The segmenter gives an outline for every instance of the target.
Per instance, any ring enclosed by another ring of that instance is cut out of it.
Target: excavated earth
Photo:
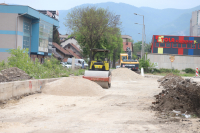
[[[196,82],[195,82],[191,79],[184,79],[179,76],[173,75],[174,74],[169,74],[164,77],[158,80],[159,84],[160,82],[160,87],[163,88],[162,92],[161,92],[157,95],[155,95],[156,101],[152,103],[156,105],[152,108],[155,110],[165,112],[169,112],[174,110],[174,112],[181,112],[178,114],[183,114],[188,113],[186,114],[191,114],[199,116],[200,114],[200,85]]]
[[[5,69],[1,71],[0,72],[0,82],[5,82],[18,81],[31,79],[31,77],[22,70],[16,67],[12,67],[12,68]]]

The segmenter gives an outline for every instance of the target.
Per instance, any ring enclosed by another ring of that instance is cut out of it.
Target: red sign
[[[162,37],[160,38],[161,40],[161,42],[171,42],[178,43],[186,44],[191,43],[193,44],[195,42],[192,40],[176,40],[173,38],[166,38]],[[157,35],[155,39],[157,40],[157,42],[160,42],[158,39],[160,37],[158,36]]]

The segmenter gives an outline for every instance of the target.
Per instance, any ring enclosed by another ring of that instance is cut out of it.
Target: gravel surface
[[[164,119],[157,116],[155,111],[153,111],[149,108],[154,100],[154,95],[158,94],[161,90],[158,86],[156,79],[146,78],[141,78],[129,80],[121,80],[114,77],[112,81],[112,87],[109,89],[105,89],[105,94],[101,96],[90,97],[86,96],[65,96],[44,94],[44,93],[27,96],[17,102],[10,102],[4,106],[4,108],[0,109],[0,132],[3,133],[64,133],[170,133],[192,133],[199,132],[200,124],[200,119],[168,118]],[[52,85],[58,86],[55,82]],[[66,87],[69,82],[66,81]],[[128,71],[133,75],[132,71]],[[124,75],[122,75],[122,79],[124,79]],[[87,85],[87,82],[83,83]]]

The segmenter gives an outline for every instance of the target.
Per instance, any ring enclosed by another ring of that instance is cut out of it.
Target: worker
[[[82,69],[84,69],[84,60],[82,63]]]

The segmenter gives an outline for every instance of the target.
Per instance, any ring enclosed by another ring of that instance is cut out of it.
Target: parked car
[[[72,67],[71,63],[65,62],[61,62],[60,64],[64,67],[71,68],[72,68]]]
[[[89,66],[88,65],[85,61],[84,59],[75,59],[75,67],[81,68],[82,66],[83,60],[84,62],[84,66],[85,68]],[[72,63],[72,58],[68,58],[67,62],[70,63]]]

